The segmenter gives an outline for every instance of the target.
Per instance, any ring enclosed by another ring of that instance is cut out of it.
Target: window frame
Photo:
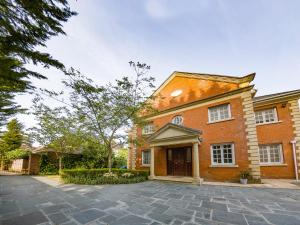
[[[142,150],[142,166],[145,167],[149,167],[151,164],[151,150],[149,149],[146,149]],[[149,164],[144,164],[144,153],[147,152],[148,152],[149,156],[149,162],[150,160]]]
[[[276,107],[272,107],[272,108],[263,109],[255,111],[254,114],[256,126],[257,125],[270,124],[279,122],[278,116],[277,109]],[[266,122],[266,114],[265,112],[269,110],[273,110],[274,116],[274,121],[272,121]],[[262,123],[258,123],[257,120],[257,113],[262,113],[263,122]]]
[[[225,143],[211,144],[210,148],[211,150],[211,165],[214,166],[232,166],[236,165],[235,162],[235,147],[233,142],[228,142],[230,143]],[[231,145],[232,153],[231,152],[232,156],[232,162],[230,163],[224,163],[224,150],[223,146],[225,145],[229,145],[229,144]],[[214,162],[213,147],[214,146],[221,146],[221,163],[218,163]]]
[[[171,124],[179,125],[181,125],[179,126],[183,125],[183,120],[184,120],[182,115],[177,115],[173,117],[171,122],[173,123]],[[180,124],[176,123],[174,123],[174,120],[177,118],[181,118],[181,123]]]
[[[142,135],[149,135],[154,133],[154,124],[152,123],[148,123],[150,124],[146,124],[142,129]],[[145,132],[147,130],[145,128],[148,126],[149,126],[153,127],[149,130],[151,131]]]
[[[284,163],[283,150],[282,143],[273,143],[271,144],[263,144],[259,145],[259,164],[262,165],[280,165]],[[272,146],[273,145],[278,145],[279,147],[279,157],[280,161],[278,162],[271,162],[270,151],[270,146]],[[262,146],[266,146],[267,148],[267,152],[268,162],[261,162],[261,148]]]
[[[230,103],[226,103],[224,104],[213,106],[208,108],[208,117],[209,123],[214,123],[218,122],[225,121],[232,119],[231,108],[231,107]],[[227,106],[228,114],[228,118],[223,119],[219,119],[221,118],[220,113],[220,108],[217,112],[218,116],[218,120],[213,120],[212,122],[211,111],[211,110],[215,108],[219,108],[223,106]]]

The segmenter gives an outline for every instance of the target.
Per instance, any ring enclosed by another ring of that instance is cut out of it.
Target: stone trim
[[[251,91],[248,91],[241,94],[243,109],[243,115],[245,120],[247,144],[248,154],[249,166],[251,174],[254,179],[260,179],[261,177],[260,171],[259,156],[259,151],[257,135],[255,119],[254,118],[254,112],[252,96]]]
[[[300,177],[300,112],[298,99],[297,99],[287,102],[290,104],[290,108],[292,117],[293,127],[295,129],[293,129],[295,137],[296,145],[296,157],[298,164],[298,173]]]
[[[136,168],[136,163],[137,147],[136,143],[132,143],[131,158],[131,167],[134,171]],[[132,132],[132,139],[135,140],[136,140],[137,136],[137,128],[138,127],[134,126]]]

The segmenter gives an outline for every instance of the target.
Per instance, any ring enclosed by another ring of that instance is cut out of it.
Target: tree
[[[17,149],[21,147],[23,139],[23,134],[22,129],[23,127],[21,123],[19,123],[17,119],[12,119],[7,125],[7,131],[3,134],[2,139],[7,146],[7,151],[9,151]]]
[[[63,169],[62,168],[62,162],[63,154],[73,153],[80,150],[83,138],[80,132],[81,127],[78,127],[73,115],[65,107],[61,107],[51,108],[42,103],[42,98],[36,97],[33,102],[33,113],[38,123],[35,127],[31,128],[31,137],[36,141],[41,144],[46,148],[53,150],[59,160],[59,170]]]
[[[12,100],[17,93],[24,92],[34,88],[28,78],[33,77],[40,79],[46,79],[45,76],[35,71],[30,70],[24,65],[28,63],[40,64],[46,68],[52,66],[58,69],[64,69],[64,65],[47,53],[36,50],[36,47],[46,47],[46,42],[50,37],[65,33],[62,28],[62,23],[67,22],[69,18],[77,13],[71,10],[67,0],[5,0],[1,0],[0,3],[0,121],[2,122],[15,113],[21,108]]]
[[[22,144],[24,137],[22,130],[23,127],[21,123],[19,123],[17,119],[12,119],[7,125],[7,130],[2,136],[0,140],[0,150],[1,164],[1,168],[3,168],[4,164],[4,160],[6,157],[6,155],[10,152],[20,148]]]
[[[98,85],[83,75],[78,71],[71,69],[67,74],[70,78],[64,81],[64,83],[67,87],[71,88],[71,96],[70,100],[73,109],[74,109],[84,125],[83,126],[90,130],[94,135],[98,137],[99,143],[103,145],[107,151],[108,167],[111,173],[112,161],[112,145],[116,140],[120,140],[128,136],[124,131],[135,124],[140,124],[145,123],[145,118],[140,116],[142,112],[154,110],[152,108],[152,99],[148,97],[151,89],[154,88],[153,82],[155,78],[148,76],[149,66],[145,64],[130,62],[130,65],[135,72],[135,77],[132,79],[126,76],[112,83],[105,85]]]

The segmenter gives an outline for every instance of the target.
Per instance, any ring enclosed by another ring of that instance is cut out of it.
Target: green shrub
[[[111,172],[117,176],[103,176],[103,175],[108,173],[108,168],[103,168],[101,169],[66,169],[61,172],[61,176],[62,180],[66,183],[85,184],[124,184],[142,182],[148,179],[149,172],[147,171],[132,170],[124,169],[117,169],[113,168]],[[127,177],[121,176],[125,173],[129,173],[133,174],[133,176]]]
[[[14,150],[8,151],[6,154],[6,158],[10,160],[20,159],[24,159],[28,158],[29,154],[28,152],[21,149],[16,149]]]
[[[40,170],[39,174],[42,175],[53,175],[58,174],[58,165],[57,160],[50,159],[48,155],[49,154],[43,154],[41,155],[40,166]]]

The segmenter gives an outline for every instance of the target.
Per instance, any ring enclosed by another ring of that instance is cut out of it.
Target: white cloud
[[[154,18],[161,19],[168,18],[174,15],[172,13],[170,9],[171,8],[169,8],[166,0],[148,0],[145,5],[147,13],[152,17]]]

